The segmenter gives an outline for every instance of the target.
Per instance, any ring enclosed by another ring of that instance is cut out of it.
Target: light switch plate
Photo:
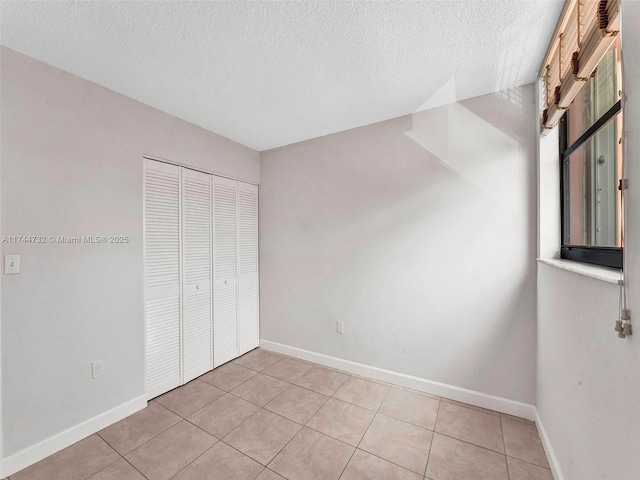
[[[20,255],[4,255],[4,274],[20,274]]]

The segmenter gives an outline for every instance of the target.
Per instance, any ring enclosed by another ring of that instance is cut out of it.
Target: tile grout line
[[[507,456],[506,451],[506,447],[504,444],[504,436],[502,430],[502,424],[500,420],[501,434],[503,438],[503,446],[505,446],[505,451],[503,452],[497,451],[487,447],[471,442],[472,441],[462,439],[436,430],[436,426],[435,424],[433,432],[438,434],[470,445],[487,450],[494,453]],[[513,458],[519,458],[511,456]],[[526,463],[531,463],[530,461]],[[447,403],[449,402],[444,402]],[[464,408],[466,407],[461,407]],[[439,408],[438,411],[439,413]]]
[[[455,400],[445,397],[441,397],[441,400],[445,403],[462,408],[485,414],[490,415],[494,417],[500,417],[501,413],[497,411],[488,409],[481,407],[477,407],[477,406]]]
[[[105,439],[97,431],[96,434],[120,455],[124,458],[127,454],[128,455],[134,451],[145,445],[163,433],[164,433],[181,422],[184,418],[176,414],[172,411],[160,404],[156,403],[156,404],[170,412],[180,418],[180,420],[166,428],[160,432],[136,447],[124,454],[122,454],[117,450]]]
[[[506,444],[504,433],[502,418],[501,414],[499,417],[500,428],[501,430],[501,437],[503,442],[504,452],[504,459],[507,472],[507,480],[511,480],[511,476],[507,459],[507,455]]]
[[[357,450],[358,450],[356,446],[353,451],[345,465],[342,470],[338,478],[338,480],[340,480],[351,461]]]
[[[326,393],[320,392],[304,386],[291,382],[273,377],[267,374],[263,374],[275,379],[289,384],[288,389],[290,385],[291,386],[295,386],[304,389],[308,391],[341,401],[357,407],[362,408],[371,412],[377,412],[369,408],[344,400],[337,398],[333,396],[342,386],[346,381],[339,386],[329,395]],[[264,406],[259,405],[230,391],[226,392],[238,398],[248,402],[260,408],[264,408]],[[278,393],[274,398],[270,400],[267,404],[285,391],[284,390]],[[374,381],[368,380],[379,385],[383,385]],[[296,380],[297,381],[307,373],[305,373]],[[319,366],[321,368],[325,367]],[[358,378],[357,376],[353,378]],[[238,387],[242,385],[241,383]],[[393,388],[392,386],[388,388]],[[259,374],[262,372],[258,372]],[[248,381],[252,379],[248,379]],[[235,390],[236,386],[233,390]]]
[[[274,375],[267,373],[266,371],[272,367],[285,360],[290,359],[288,358],[284,358],[280,360],[279,360],[275,363],[271,365],[261,372],[257,373],[262,373],[273,378],[293,384],[300,378],[306,374],[314,366],[309,364],[304,364],[306,365],[310,365],[310,368],[290,382],[287,380],[277,377]]]
[[[200,412],[206,408],[210,407],[211,405],[220,399],[226,396],[226,395],[230,395],[230,392],[223,391],[225,392],[225,393],[211,402],[195,411],[186,417],[181,417],[187,421],[189,416],[190,417]]]
[[[545,467],[514,456],[501,453],[483,446],[478,445],[465,440],[460,439],[434,430],[433,433],[443,436],[474,447],[480,448],[489,452],[500,455],[504,456],[506,462],[506,457],[513,458],[513,459],[521,461],[530,465],[545,469],[551,471],[550,468]]]
[[[434,431],[416,424],[379,412],[375,412],[377,416],[377,414],[391,418],[407,424],[413,426],[432,432],[433,435],[437,434],[457,441],[463,443],[482,449],[495,454],[501,455],[506,457],[507,455],[488,448],[483,446],[472,443],[468,441],[464,440],[439,432],[435,431],[435,424],[434,426]],[[370,452],[366,450],[360,449],[361,450],[371,455],[381,459],[398,466],[406,470],[411,471],[405,467],[385,458]],[[535,466],[541,466],[536,464],[522,460],[516,457],[510,457],[528,463]],[[440,402],[438,406],[438,411],[436,415],[439,414]],[[430,447],[429,457],[430,457],[432,444]],[[424,476],[426,476],[426,469]],[[427,468],[428,466],[428,460],[427,462]],[[359,449],[359,444],[357,448]]]
[[[264,372],[258,372],[261,373],[264,375],[268,376],[277,380],[283,381],[289,383],[293,385],[297,381],[305,375],[308,371],[297,377],[292,381],[287,380],[282,378],[280,378],[268,373]]]
[[[439,415],[442,402],[442,400],[439,400],[438,405],[436,412],[436,417],[434,422],[432,439],[429,448],[429,453],[427,457],[427,464],[425,467],[425,471],[424,476],[426,479],[426,474],[428,470],[429,461],[431,456],[434,441],[436,432],[436,428]]]
[[[258,374],[261,372],[256,372],[256,374],[239,383],[230,390],[227,390],[218,386],[212,384],[203,380],[202,381],[227,393],[231,393],[231,391],[247,382],[253,378]],[[214,371],[215,369],[206,373],[205,375]],[[254,372],[256,371],[249,369],[248,369],[247,370]],[[243,367],[241,368],[245,368],[247,367]]]
[[[203,406],[190,414],[186,416],[192,415],[201,410],[207,407],[227,393],[225,390],[210,384],[201,380],[200,381],[207,385],[217,389],[223,392],[223,394],[217,397],[213,400],[207,403]],[[163,407],[182,418],[184,419],[188,418],[173,410],[169,407],[164,405],[156,400],[155,403]],[[173,390],[177,390],[183,387],[185,385],[178,387]],[[191,381],[199,380],[198,379],[195,379]],[[159,398],[158,396],[154,398]]]
[[[260,408],[252,415],[243,421],[224,437],[225,438],[232,434],[235,431],[242,425],[259,413],[261,410],[265,410],[265,411],[281,417],[282,418],[286,418],[274,412],[271,412],[262,406],[257,405],[232,393],[233,392],[227,392],[232,395],[256,406]],[[298,430],[292,437],[274,456],[269,462],[265,465],[242,452],[236,449],[238,451],[241,453],[264,467],[265,468],[257,475],[260,475],[264,469],[268,469],[268,466],[280,453],[298,434],[304,427],[305,426],[301,426]],[[291,421],[297,425],[301,425],[300,424],[289,419],[286,419],[290,421]],[[280,395],[281,392],[273,398],[275,398]],[[222,438],[221,441],[226,444],[227,444]],[[250,369],[250,370],[255,371],[255,370]],[[257,372],[258,374],[262,372]],[[252,377],[251,378],[255,377],[255,375]],[[230,445],[232,448],[235,448]],[[274,362],[274,364],[276,363],[278,362]],[[249,367],[245,367],[243,368],[247,368]],[[247,381],[249,380],[251,379],[247,379]],[[268,368],[270,367],[265,367]],[[276,377],[271,377],[274,378]]]
[[[297,437],[304,427],[305,426],[301,426],[298,430],[272,458],[269,461],[265,466],[266,469],[290,443]],[[274,470],[272,471],[276,472],[279,476],[281,474],[280,473]],[[301,425],[295,422],[297,425]]]
[[[374,414],[374,417],[367,428],[367,429],[359,442],[356,448],[356,452],[358,450],[362,451],[367,454],[389,463],[409,472],[414,473],[419,476],[424,477],[424,475],[421,475],[414,471],[408,468],[393,461],[380,456],[380,455],[359,448],[360,444],[366,435],[371,424],[375,418],[377,414],[384,416],[400,421],[409,425],[413,426],[432,432],[433,435],[434,431],[405,421],[376,411]],[[379,408],[381,408],[382,404],[381,405]],[[385,398],[386,401],[386,395]],[[355,455],[355,450],[354,453]]]
[[[192,425],[215,439],[217,441],[209,447],[181,469],[169,478],[173,478],[179,473],[214,446],[221,440],[203,429],[197,425],[194,424],[185,418],[181,416],[182,420]],[[147,479],[150,479],[127,459],[123,455],[122,458],[126,461],[135,469],[140,473]],[[174,426],[175,426],[182,422],[178,422],[173,426],[157,435],[145,443],[145,444],[156,438],[163,433],[167,431]],[[144,444],[129,452],[127,455],[131,453],[144,445]]]
[[[145,475],[134,465],[127,459],[123,456],[122,455],[122,459],[128,464],[143,477],[148,480],[148,477]]]
[[[551,471],[551,469],[529,461],[510,455],[506,455],[506,457],[511,458],[536,467],[543,468],[543,469]]]
[[[161,407],[166,409],[180,418],[180,420],[159,433],[143,443],[125,454],[121,454],[105,439],[96,432],[97,435],[114,450],[117,454],[137,471],[145,478],[148,479],[148,477],[143,473],[124,456],[130,454],[158,437],[183,421],[189,423],[197,428],[201,430],[208,435],[209,435],[216,439],[216,443],[221,440],[216,437],[198,426],[194,424],[186,418],[182,416],[161,404],[156,401],[155,403]],[[208,448],[201,454],[197,458],[210,449],[213,445]],[[176,475],[174,475],[169,478],[172,478]],[[189,462],[188,466],[192,462]],[[99,472],[95,472],[93,475]],[[87,477],[87,480],[91,477]],[[101,472],[104,468],[100,470]],[[183,469],[187,467],[185,466]],[[177,471],[176,476],[178,472]]]
[[[118,459],[94,473],[90,475],[84,480],[87,480],[98,473],[113,465],[118,461],[122,459],[139,473],[146,479],[149,479],[147,477],[125,458],[125,456],[121,454],[105,439],[96,432],[96,435],[102,440],[111,448],[112,448],[119,457]],[[133,449],[130,453],[137,449]],[[6,480],[10,480],[9,476]],[[165,431],[161,432],[162,433]]]
[[[288,388],[287,386],[285,389],[281,391],[274,397],[263,405],[260,405],[250,400],[249,400],[231,392],[227,392],[236,398],[244,401],[261,409],[262,409],[269,403],[276,398]]]
[[[210,384],[202,379],[202,382],[217,388],[225,393],[197,410],[186,417],[183,417],[176,412],[173,412],[184,420],[208,435],[216,439],[216,442],[204,451],[172,476],[171,476],[169,480],[174,478],[196,461],[199,458],[219,443],[221,442],[233,449],[242,455],[255,462],[259,465],[263,465],[261,463],[235,448],[191,421],[188,418],[214,403],[214,402],[228,394],[252,404],[260,408],[257,411],[235,427],[232,431],[227,433],[225,437],[230,434],[260,411],[263,408],[237,396],[226,390],[215,385]],[[260,372],[259,372],[234,387],[232,390],[239,387],[259,374]],[[235,363],[234,364],[252,371],[256,371]],[[200,376],[206,375],[215,369],[213,368],[212,370]],[[254,478],[261,474],[265,467]],[[167,406],[166,408],[171,411]],[[200,377],[195,378],[199,379]]]
[[[271,402],[275,400],[287,390],[292,386],[294,386],[292,383],[290,386],[265,405],[263,408],[268,411],[275,414],[294,422],[299,424],[305,427],[307,423],[311,421],[311,420],[317,413],[332,397],[320,394],[317,392],[311,392],[326,397],[325,401],[320,406],[304,424],[302,424],[296,421],[279,414],[278,412],[273,411],[266,408]]]
[[[434,429],[434,434],[438,433],[436,434],[458,441],[474,447],[480,448],[489,452],[491,452],[495,454],[505,456],[506,458],[506,454],[499,452],[483,446],[472,443],[468,441],[457,438],[450,435],[439,432],[436,432]],[[511,458],[515,458],[517,457],[513,457]]]
[[[360,450],[368,455],[372,456],[384,461],[385,462],[391,464],[400,468],[408,472],[414,473],[414,474],[419,476],[420,477],[424,477],[424,475],[420,475],[420,474],[408,468],[407,467],[394,462],[394,461],[387,459],[376,454],[363,449],[357,448],[356,449],[356,450]]]
[[[174,478],[196,461],[199,458],[211,449],[220,442],[222,441],[216,438],[218,437],[214,437],[217,441],[200,454],[195,457],[195,458],[182,468],[178,470],[175,474],[171,476],[168,480],[170,480]]]
[[[334,398],[333,396],[342,385],[342,383],[335,391],[328,395],[325,393],[319,392],[310,388],[297,384],[294,383],[293,385],[297,386],[306,390],[316,393],[326,396],[330,398]],[[345,403],[349,403],[351,402],[347,402]],[[365,407],[360,407],[363,408]]]
[[[346,383],[347,379],[339,386],[337,388],[334,392],[329,395],[295,383],[291,384],[296,386],[312,392],[317,393],[342,402],[367,410],[371,412],[377,413],[377,410],[373,410],[369,408],[354,403],[349,401],[338,398],[334,396],[341,387]],[[360,377],[355,377],[351,375],[346,375],[355,378],[356,378],[374,383],[388,387],[390,390],[394,386],[385,385],[373,380],[367,380]],[[319,368],[325,368],[324,366],[318,365]],[[302,378],[303,374],[300,378]],[[385,397],[386,400],[386,394]]]
[[[266,469],[268,468],[268,463],[266,466],[262,464],[248,455],[242,452],[231,445],[224,441],[224,437],[225,438],[236,430],[250,419],[256,415],[262,410],[277,416],[283,419],[294,423],[300,427],[298,431],[294,435],[278,452],[269,463],[291,442],[298,434],[303,428],[307,428],[313,431],[321,434],[340,442],[353,447],[353,446],[332,437],[314,429],[305,425],[307,424],[301,424],[282,415],[276,412],[271,411],[265,408],[249,402],[247,402],[259,408],[255,413],[239,424],[230,432],[226,434],[223,438],[219,440],[234,449],[261,465]],[[333,397],[328,397],[325,403],[331,398]],[[235,397],[244,400],[242,397]],[[321,406],[318,410],[323,407]]]
[[[118,458],[114,461],[106,465],[95,472],[86,477],[85,480],[87,480],[93,476],[97,474],[116,463],[117,462],[122,458],[118,452],[109,445],[118,455],[121,458]],[[10,480],[10,477],[5,477],[8,479],[6,480]],[[104,442],[108,444],[106,441]]]
[[[310,427],[309,426],[308,428],[306,424],[303,425],[299,423],[280,415],[276,412],[272,412],[264,407],[259,407],[262,409],[266,411],[274,414],[280,416],[280,417],[293,422],[297,424],[297,425],[301,425],[301,427],[291,439],[283,446],[269,462],[265,467],[266,469],[277,457],[299,434],[304,428],[307,428],[312,431],[320,434],[326,437],[344,444],[350,447],[353,447],[353,445],[350,445],[338,439],[336,439],[322,432],[320,432]],[[323,395],[327,397],[327,399],[323,404],[314,414],[311,418],[313,418],[324,404],[326,404],[329,400],[329,399],[333,398],[336,399],[333,396],[346,381],[346,380],[339,386],[338,386],[331,396],[325,395],[307,388],[306,390]],[[284,392],[284,391],[274,397],[274,400],[278,396]],[[306,388],[299,385],[295,385],[301,388]],[[352,454],[353,457],[353,454],[357,448],[357,446]],[[290,386],[295,384],[292,383],[291,382]],[[344,468],[348,465],[348,461]],[[345,469],[342,470],[341,477],[344,470]],[[306,422],[308,423],[311,419],[310,419]],[[267,402],[266,406],[270,402]],[[349,460],[350,461],[351,460],[351,456]],[[303,375],[301,377],[305,375],[303,373]],[[386,400],[386,396],[385,394],[385,398]],[[350,402],[346,402],[344,403],[348,403]],[[275,470],[271,470],[274,471],[275,473]],[[388,396],[388,391],[387,394]],[[375,414],[374,417],[375,419]]]
[[[256,415],[262,410],[262,407],[259,407],[257,411],[252,414],[240,423],[229,432],[226,434],[224,436],[220,441],[224,441],[224,438],[226,438],[241,426]],[[239,398],[241,397],[237,397],[235,398]],[[256,406],[253,404],[252,404],[252,405]]]
[[[261,373],[277,363],[278,363],[284,359],[285,358],[279,358],[279,359],[263,368],[261,369],[263,370],[257,370],[248,366],[242,364],[238,362],[235,361],[238,359],[230,360],[232,361],[228,362],[256,372]],[[242,356],[237,358],[242,358],[245,354]],[[281,356],[279,354],[275,354],[279,356]]]
[[[266,405],[267,405],[271,402],[268,402],[264,407],[259,407],[259,409],[264,410],[269,413],[271,413],[280,417],[286,420],[290,421],[299,425],[302,427],[306,427],[306,424],[302,424],[299,422],[286,417],[278,412],[272,411],[266,408]],[[312,417],[312,419],[316,412],[320,410],[324,404],[332,397],[328,397],[326,401],[317,410]],[[274,400],[278,397],[276,397],[272,400]],[[252,404],[253,405],[257,406],[258,405]],[[319,432],[317,433],[321,433],[323,432]],[[311,420],[310,418],[309,422]],[[241,397],[236,397],[239,398]],[[283,391],[282,393],[284,393]],[[256,413],[258,413],[257,411]],[[310,428],[309,426],[308,428]]]
[[[240,454],[246,457],[252,461],[264,468],[258,473],[256,477],[260,475],[267,467],[258,461],[254,459],[245,453],[241,451],[235,447],[226,442],[222,440],[219,441],[223,443],[230,448],[231,448]]]
[[[542,451],[548,466],[544,466],[522,458],[511,455],[506,454],[506,440],[505,442],[505,454],[507,457],[515,459],[531,465],[533,465],[551,471],[551,465],[550,463],[543,445],[541,444]],[[507,417],[505,420],[517,423],[524,425],[528,427],[534,427],[536,434],[536,439],[540,441],[540,433],[537,425],[535,422],[531,423],[525,423],[518,420],[511,420]],[[502,415],[501,417],[501,427],[502,425]],[[519,417],[515,417],[516,419]]]
[[[315,415],[330,399],[334,399],[334,397],[327,396],[327,400],[323,404],[305,424],[301,424],[282,415],[276,412],[273,412],[263,407],[260,408],[268,412],[278,416],[284,419],[295,423],[301,427],[287,444],[297,436],[300,431],[304,428],[306,428],[314,432],[318,433],[331,439],[339,442],[350,447],[354,447],[354,446],[343,441],[326,434],[326,433],[320,431],[308,426],[307,425]],[[286,446],[286,445],[275,455],[277,456]],[[311,390],[308,390],[317,393]]]
[[[506,456],[506,453],[495,450],[482,445],[479,445],[468,440],[466,440],[441,432],[435,431],[434,429],[434,433],[438,433],[438,434],[455,440],[476,447],[501,455]]]
[[[345,471],[359,447],[362,441],[368,432],[371,425],[375,419],[380,409],[386,400],[390,392],[391,392],[391,388],[389,388],[384,397],[382,401],[375,412],[364,433],[358,442],[351,456],[342,471],[338,480],[342,477]],[[338,400],[340,399],[335,399]]]

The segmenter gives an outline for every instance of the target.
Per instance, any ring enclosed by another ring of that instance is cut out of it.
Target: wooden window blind
[[[586,82],[595,72],[597,65],[616,39],[620,29],[619,0],[566,0],[560,17],[539,74],[544,83],[543,93],[545,97],[542,119],[542,132],[547,131],[555,126]]]

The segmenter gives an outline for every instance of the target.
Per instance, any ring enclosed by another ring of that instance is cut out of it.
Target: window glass
[[[572,144],[590,127],[612,107],[620,98],[619,46],[619,40],[616,41],[605,55],[598,65],[595,75],[588,80],[569,108],[568,137],[568,145]]]
[[[563,161],[564,213],[563,244],[568,245],[578,245],[604,247],[621,247],[620,211],[620,192],[617,187],[621,177],[620,124],[621,115],[617,114],[592,136]]]

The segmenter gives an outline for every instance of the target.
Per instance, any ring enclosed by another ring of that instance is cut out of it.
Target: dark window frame
[[[621,270],[623,266],[623,247],[604,247],[577,245],[565,244],[565,209],[569,208],[568,201],[565,197],[566,184],[568,180],[565,176],[565,162],[573,152],[594,136],[603,126],[621,112],[621,101],[618,101],[572,144],[568,145],[569,120],[568,111],[563,115],[559,125],[560,169],[560,195],[561,217],[561,248],[560,255],[562,259],[572,260],[583,263],[587,263]]]

